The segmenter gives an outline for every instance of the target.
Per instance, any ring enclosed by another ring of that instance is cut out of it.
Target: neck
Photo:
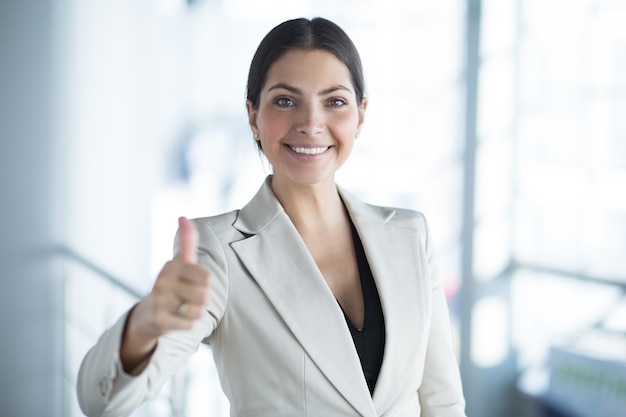
[[[305,234],[327,230],[332,230],[347,219],[343,204],[334,182],[304,186],[300,185],[286,184],[273,177],[272,188],[277,198],[300,233]]]

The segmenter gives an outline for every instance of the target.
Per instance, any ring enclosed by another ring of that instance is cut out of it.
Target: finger
[[[205,304],[208,298],[209,292],[209,288],[208,281],[200,283],[198,282],[183,282],[176,283],[176,285],[173,289],[173,293],[181,299],[188,302],[198,304]]]
[[[185,315],[189,307],[189,305],[187,302],[183,301],[181,301],[178,307],[175,312],[176,315],[183,317],[185,317]]]
[[[179,249],[178,258],[188,263],[197,264],[197,254],[199,237],[197,229],[194,223],[185,217],[179,217],[179,227],[178,231],[179,239]]]
[[[179,305],[173,313],[177,317],[186,319],[191,320],[196,320],[202,317],[205,310],[203,305],[194,304],[182,302]]]
[[[158,276],[155,286],[165,291],[178,291],[177,285],[194,285],[202,287],[208,287],[210,283],[212,274],[211,271],[199,264],[191,264],[184,262],[178,253],[176,258],[166,262]]]

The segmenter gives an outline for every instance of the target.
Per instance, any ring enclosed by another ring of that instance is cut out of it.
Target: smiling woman
[[[261,43],[251,65],[247,101],[248,119],[253,135],[274,169],[251,201],[239,210],[193,220],[180,217],[175,258],[164,265],[151,292],[109,329],[85,357],[79,375],[78,389],[82,410],[88,415],[128,415],[147,398],[155,397],[161,387],[204,341],[211,344],[223,389],[231,403],[231,416],[424,416],[463,417],[465,405],[443,286],[434,266],[432,241],[424,216],[417,211],[365,204],[335,183],[335,174],[349,156],[364,119],[366,107],[360,60],[355,47],[342,29],[326,19],[294,19],[276,26]]]
[[[251,100],[248,101],[249,122],[256,139],[274,169],[274,191],[283,186],[282,182],[286,180],[293,184],[322,185],[333,187],[335,171],[344,163],[350,154],[355,139],[363,121],[366,103],[365,97],[358,103],[348,68],[333,53],[317,50],[297,50],[286,52],[268,69],[266,85],[261,91],[256,108]]]

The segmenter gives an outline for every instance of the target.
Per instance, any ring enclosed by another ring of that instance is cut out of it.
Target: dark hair
[[[318,17],[311,20],[304,18],[300,18],[286,21],[273,28],[264,38],[259,45],[252,60],[249,71],[247,86],[247,99],[251,102],[254,109],[258,109],[260,93],[265,83],[270,66],[287,52],[294,49],[313,50],[322,50],[330,52],[346,65],[351,75],[358,104],[364,97],[364,81],[362,65],[358,51],[348,35],[336,24],[326,19]]]

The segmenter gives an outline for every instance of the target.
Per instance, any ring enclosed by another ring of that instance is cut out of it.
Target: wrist
[[[135,376],[139,374],[144,370],[156,348],[159,336],[146,334],[144,326],[138,326],[137,314],[141,304],[136,304],[128,313],[122,336],[120,347],[120,358],[124,371],[131,375]]]

